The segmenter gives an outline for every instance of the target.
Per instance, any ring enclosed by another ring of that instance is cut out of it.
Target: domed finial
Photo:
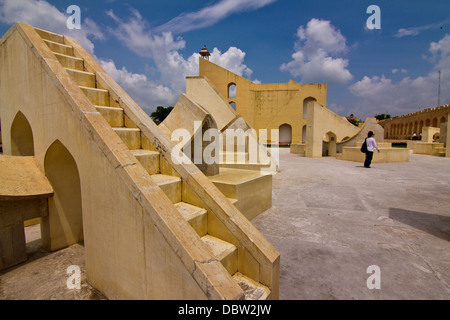
[[[209,60],[209,58],[211,55],[207,48],[206,49],[206,44],[201,50],[199,53],[204,59]]]

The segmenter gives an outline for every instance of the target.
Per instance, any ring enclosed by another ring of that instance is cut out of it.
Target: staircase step
[[[204,242],[209,248],[216,258],[220,260],[220,261],[232,276],[237,270],[237,247],[230,243],[214,237],[210,235],[206,235],[201,238]]]
[[[96,86],[96,78],[94,73],[87,72],[74,69],[72,69],[66,68],[66,70],[79,86],[95,88]]]
[[[71,56],[58,53],[54,53],[54,54],[63,67],[77,70],[84,71],[84,60],[82,59]]]
[[[207,211],[206,209],[191,205],[183,202],[180,202],[174,205],[182,215],[189,223],[194,229],[201,238],[207,234]]]
[[[41,29],[35,28],[36,32],[39,34],[42,39],[48,40],[62,44],[64,44],[64,36],[54,33],[47,31]]]
[[[51,50],[52,52],[57,53],[63,54],[65,55],[72,56],[74,55],[73,48],[74,47],[70,46],[56,42],[44,39],[44,41],[48,46]]]
[[[211,182],[228,198],[237,199],[236,208],[240,210],[247,219],[251,220],[258,215],[272,207],[272,176],[267,174],[262,173],[256,170],[247,170],[221,167],[218,175],[208,177]]]
[[[158,174],[160,171],[160,156],[159,152],[147,150],[139,149],[137,150],[133,150],[131,151],[132,153],[143,166],[147,171],[150,175]]]
[[[122,108],[109,107],[103,106],[95,106],[95,107],[102,115],[112,127],[124,127],[124,113]]]
[[[154,183],[156,183],[164,192],[168,197],[174,204],[177,203],[181,202],[181,179],[177,177],[166,175],[160,174],[156,174],[150,176]]]
[[[238,272],[233,275],[233,279],[235,280],[244,292],[245,300],[267,300],[270,294],[270,289],[267,287],[242,274]]]
[[[80,88],[94,105],[105,106],[109,106],[109,93],[107,90],[94,88],[87,87],[83,86],[79,86]]]
[[[127,146],[130,150],[136,150],[141,148],[141,133],[139,129],[119,127],[118,127],[113,128],[113,129]]]
[[[249,153],[247,152],[221,152],[219,157],[221,165],[223,163],[232,163],[230,164],[239,163],[245,163],[249,162]]]

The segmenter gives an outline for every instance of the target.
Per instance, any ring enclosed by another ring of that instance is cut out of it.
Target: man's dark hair
[[[368,136],[369,138],[373,136],[374,136],[374,135],[373,131],[369,131]]]

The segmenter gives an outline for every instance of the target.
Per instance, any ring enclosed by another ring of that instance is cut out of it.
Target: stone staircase
[[[272,290],[239,271],[239,260],[242,255],[239,251],[240,246],[221,239],[219,235],[210,234],[213,228],[208,226],[210,217],[206,209],[189,202],[188,197],[183,196],[183,181],[151,143],[142,133],[140,129],[134,124],[115,100],[110,97],[110,92],[102,87],[97,81],[95,73],[86,66],[84,60],[76,56],[73,47],[66,44],[64,40],[64,36],[38,29],[35,29],[73,80],[126,145],[132,154],[146,170],[153,182],[161,188],[174,205],[180,214],[184,217],[210,250],[213,255],[220,261],[232,277],[242,289],[246,299],[264,300],[270,297]]]
[[[440,146],[442,147],[438,147],[437,146],[436,151],[437,156],[444,157],[446,157],[446,147]]]

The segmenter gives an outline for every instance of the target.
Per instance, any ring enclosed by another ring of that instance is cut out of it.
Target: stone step
[[[112,127],[124,127],[124,113],[122,108],[111,107],[103,106],[95,106],[95,107],[99,113],[100,112],[102,115]]]
[[[258,215],[272,207],[272,175],[254,170],[247,170],[231,168],[225,168],[221,166],[218,175],[208,177],[211,182],[228,198],[237,199],[235,205],[247,219],[251,220]]]
[[[446,147],[440,147],[436,148],[436,149],[438,156],[445,157],[446,157]]]
[[[262,163],[244,162],[246,163],[220,163],[220,167],[223,168],[231,168],[247,170],[252,170],[256,171],[265,169],[269,169],[272,165],[270,163],[266,164]]]
[[[189,223],[194,229],[200,237],[204,237],[207,233],[207,211],[206,209],[191,205],[184,202],[179,202],[174,205],[181,214]]]
[[[74,54],[73,47],[67,45],[52,41],[44,39],[43,39],[52,52],[57,53],[58,53],[70,56],[74,56]]]
[[[139,129],[120,127],[114,127],[113,129],[119,136],[126,145],[130,150],[137,150],[141,148],[141,133]]]
[[[269,288],[238,272],[233,275],[233,278],[238,284],[244,292],[245,300],[267,300],[271,292]]]
[[[58,53],[54,53],[54,54],[63,67],[77,70],[84,71],[84,60],[82,59],[71,56]]]
[[[159,174],[160,172],[160,156],[159,152],[147,150],[139,149],[137,150],[131,150],[132,153],[148,172],[151,175]]]
[[[153,182],[159,186],[173,203],[177,203],[181,202],[181,179],[177,177],[161,174],[156,174],[150,176]]]
[[[237,270],[237,265],[238,259],[236,246],[230,243],[217,238],[210,235],[206,235],[201,238],[211,251],[217,259],[219,259],[226,269],[231,275],[235,274]]]
[[[44,30],[37,28],[35,28],[35,31],[39,34],[42,39],[48,40],[62,44],[64,44],[64,36],[54,33]]]
[[[219,158],[220,164],[227,163],[233,164],[237,163],[241,163],[243,164],[249,162],[249,153],[247,152],[221,152]]]
[[[83,86],[79,86],[80,88],[94,105],[103,106],[110,106],[109,96],[109,92],[107,90],[88,87]]]
[[[66,70],[69,74],[79,86],[95,88],[96,86],[96,78],[94,73],[87,72],[74,69],[66,68]]]

